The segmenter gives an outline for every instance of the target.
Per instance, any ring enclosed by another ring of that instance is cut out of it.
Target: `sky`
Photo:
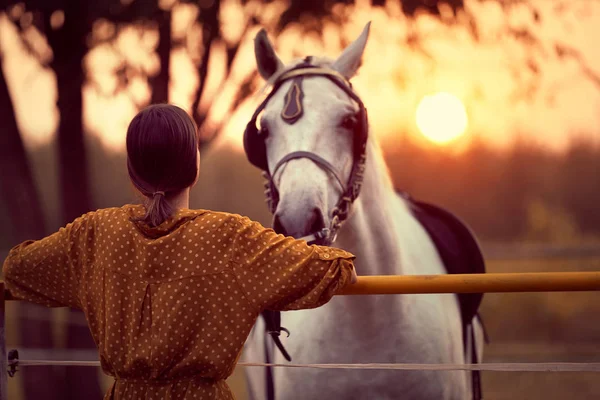
[[[244,7],[235,0],[224,1],[222,15],[225,43],[216,43],[210,56],[208,87],[199,106],[210,110],[209,123],[216,124],[225,120],[219,142],[240,146],[244,126],[262,97],[254,95],[232,111],[231,104],[240,82],[255,69],[252,41],[259,27],[243,31],[246,20],[252,15],[257,16],[267,31],[280,57],[285,63],[300,55],[323,55],[335,58],[341,52],[340,37],[348,42],[355,39],[368,21],[373,21],[360,73],[351,81],[368,109],[372,131],[387,146],[404,133],[419,136],[416,120],[417,106],[423,97],[438,92],[451,93],[463,102],[467,115],[466,140],[477,137],[497,148],[506,148],[517,138],[530,140],[557,151],[562,150],[573,137],[581,135],[600,142],[600,47],[596,38],[600,38],[600,0],[531,0],[504,11],[496,0],[482,1],[465,0],[466,10],[455,20],[439,19],[423,14],[409,21],[394,2],[389,2],[385,10],[370,7],[369,1],[359,0],[356,6],[337,6],[334,12],[348,16],[348,22],[340,27],[326,21],[322,34],[306,34],[300,25],[292,24],[275,38],[272,29],[287,5],[283,0],[266,6],[252,0]],[[150,97],[150,89],[144,74],[156,72],[160,66],[154,50],[158,42],[157,30],[146,27],[130,27],[121,30],[113,42],[93,46],[85,60],[88,83],[84,88],[84,120],[89,133],[98,136],[109,150],[123,151],[127,123]],[[51,140],[58,125],[55,79],[50,70],[41,65],[51,58],[51,51],[33,28],[26,33],[35,45],[36,57],[26,51],[4,14],[0,18],[0,50],[19,124],[27,147],[45,145]],[[188,5],[176,5],[173,14],[173,37],[186,39],[189,47],[172,52],[170,101],[190,111],[193,92],[198,84],[196,64],[202,29],[194,21],[196,9]],[[223,70],[225,45],[242,39],[242,44],[230,76],[225,81]],[[132,76],[126,89],[117,91],[116,71],[125,61],[142,73]],[[99,23],[94,27],[93,38],[99,39],[115,27]],[[534,45],[510,33],[526,30],[534,36]],[[557,47],[579,54],[579,58],[558,56]],[[536,23],[528,5],[539,11],[540,22]],[[475,41],[469,27],[476,26],[480,39]],[[263,83],[257,78],[253,85],[257,92]],[[416,36],[420,46],[407,45]]]

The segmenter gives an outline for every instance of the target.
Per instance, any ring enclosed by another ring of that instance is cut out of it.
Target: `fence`
[[[581,291],[600,291],[600,271],[592,272],[551,272],[529,273],[494,273],[478,274],[391,276],[360,276],[357,282],[344,290],[340,295],[369,295],[451,293],[483,293],[528,292]],[[464,370],[515,371],[577,371],[600,372],[600,363],[523,363],[516,369],[506,364],[457,365],[411,364],[318,364],[310,365],[311,368],[326,368],[397,369]],[[0,369],[0,400],[7,400],[7,375],[8,367],[5,340],[5,300],[12,300],[4,288],[4,283],[0,280]],[[78,362],[60,361],[45,362],[38,360],[23,360],[19,365],[64,365],[97,366],[99,362]],[[267,364],[248,364],[245,366],[264,366]],[[303,367],[291,365],[275,365],[283,367]]]

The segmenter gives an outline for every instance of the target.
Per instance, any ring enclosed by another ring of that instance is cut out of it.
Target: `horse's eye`
[[[357,122],[357,118],[353,113],[352,115],[348,115],[343,118],[341,122],[341,126],[346,129],[351,130],[353,130],[356,126]]]
[[[265,137],[269,135],[269,131],[268,126],[265,122],[261,121],[260,128],[260,132],[259,130],[260,135],[265,136]]]

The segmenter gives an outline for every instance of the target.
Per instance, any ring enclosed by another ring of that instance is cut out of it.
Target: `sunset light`
[[[420,102],[417,108],[416,115],[416,122],[419,129],[426,138],[438,144],[445,144],[459,137],[465,132],[468,122],[467,114],[464,106],[460,99],[450,93],[440,92],[432,95],[425,96]]]

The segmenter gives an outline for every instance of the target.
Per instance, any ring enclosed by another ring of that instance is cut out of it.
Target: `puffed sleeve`
[[[238,282],[245,294],[259,312],[266,309],[278,311],[315,308],[327,303],[330,299],[350,282],[354,267],[353,262],[356,256],[343,250],[325,246],[309,245],[304,241],[278,234],[271,229],[242,216],[234,234],[232,264]]]
[[[67,306],[81,309],[80,295],[81,259],[85,257],[87,237],[91,228],[91,212],[78,218],[53,234],[37,241],[29,240],[22,243],[11,249],[3,265],[3,277],[7,288],[13,297],[50,307],[58,307]]]

